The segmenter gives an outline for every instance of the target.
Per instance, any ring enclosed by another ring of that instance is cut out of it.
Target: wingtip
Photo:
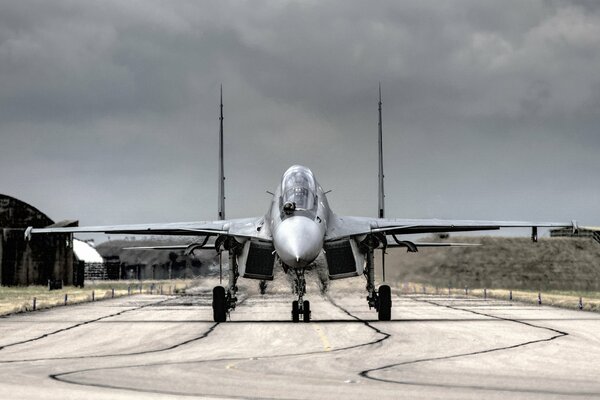
[[[31,235],[33,227],[29,226],[30,227],[27,227],[24,233],[24,237],[26,241],[29,241],[31,239]]]

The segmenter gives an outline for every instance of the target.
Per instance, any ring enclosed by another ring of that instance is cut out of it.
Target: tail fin
[[[379,162],[378,185],[378,218],[384,218],[385,214],[385,205],[384,182],[383,159],[383,151],[382,128],[382,108],[381,89],[381,85],[379,82],[379,90],[378,113],[379,118],[378,123],[378,140]],[[382,261],[382,279],[385,283],[385,252],[386,250],[384,246],[381,251]]]
[[[381,88],[381,84],[379,84],[379,91],[378,112],[379,116],[378,129],[379,160],[378,187],[378,217],[383,219],[385,214],[384,209],[384,200],[385,196],[384,191],[384,183],[383,160],[383,154],[382,131],[382,111]]]
[[[225,220],[225,187],[224,164],[223,137],[223,103],[222,86],[221,84],[220,93],[220,117],[219,150],[219,181],[218,216],[218,220]]]

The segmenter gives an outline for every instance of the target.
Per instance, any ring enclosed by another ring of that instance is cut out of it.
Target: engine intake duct
[[[272,243],[267,242],[254,241],[250,242],[245,264],[245,269],[243,275],[245,278],[249,278],[265,280],[272,280],[275,260],[274,248]]]
[[[350,239],[339,240],[341,241],[327,242],[324,245],[325,254],[328,267],[329,275],[330,279],[337,279],[357,275],[357,265],[354,250]]]

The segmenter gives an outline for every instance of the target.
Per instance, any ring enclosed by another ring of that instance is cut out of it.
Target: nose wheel
[[[299,322],[301,314],[303,322],[310,322],[310,317],[311,313],[310,308],[310,303],[307,299],[300,303],[296,300],[292,302],[292,322]],[[302,304],[302,306],[299,305]]]
[[[306,299],[303,303],[303,321],[305,322],[309,322],[310,320],[311,313],[310,308],[310,302],[307,300]]]
[[[293,301],[292,304],[292,321],[295,322],[299,322],[299,318],[300,312],[299,305],[298,301]]]
[[[292,303],[292,322],[299,322],[301,314],[303,322],[310,322],[311,315],[310,304],[309,300],[304,300],[303,297],[306,292],[306,286],[304,273],[304,269],[295,269],[296,277],[294,280],[294,291],[298,296],[298,300],[294,300]]]

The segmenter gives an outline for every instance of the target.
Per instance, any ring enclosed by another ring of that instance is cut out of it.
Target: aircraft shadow
[[[472,322],[499,322],[499,320],[490,318],[456,318],[452,319],[448,318],[430,319],[393,319],[389,321],[380,321],[377,319],[352,319],[310,319],[312,323],[328,324],[355,323],[359,324],[370,323],[379,323],[383,324],[394,323],[449,323]],[[106,324],[119,324],[123,323],[132,324],[148,324],[153,323],[170,324],[216,323],[211,319],[189,319],[185,320],[127,320],[105,321],[100,321],[97,323]],[[220,324],[247,324],[251,323],[272,324],[303,324],[306,323],[302,321],[295,323],[287,319],[274,320],[262,319],[234,319]],[[539,320],[548,320],[540,318]],[[530,320],[538,320],[536,319],[527,319]]]

